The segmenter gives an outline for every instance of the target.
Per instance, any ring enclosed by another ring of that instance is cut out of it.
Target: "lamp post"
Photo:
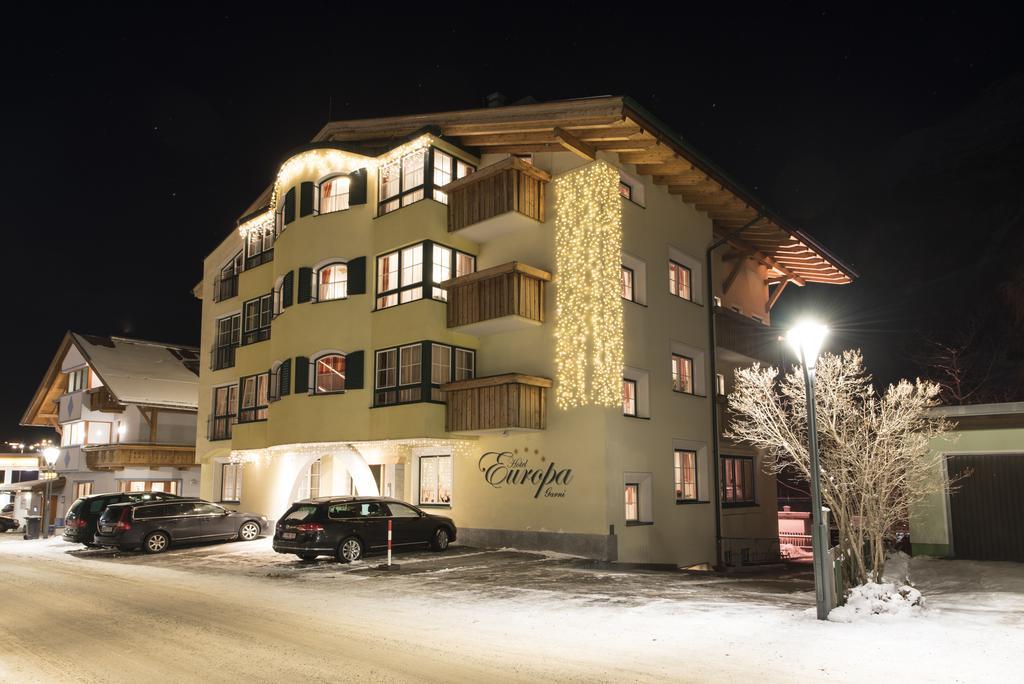
[[[49,507],[51,494],[52,478],[47,478],[43,502],[41,509],[42,515],[41,525],[42,523],[41,537],[45,539],[49,537],[49,525],[48,521],[49,513],[48,509]],[[60,454],[60,449],[50,446],[43,449],[42,453],[45,463],[52,472],[55,464]]]
[[[799,359],[804,373],[810,461],[812,512],[812,538],[817,614],[818,620],[828,620],[830,599],[826,594],[828,583],[825,556],[828,550],[828,533],[826,515],[821,502],[820,470],[817,438],[814,383],[816,362],[823,342],[829,330],[824,324],[811,321],[805,321],[799,323],[789,331],[786,338]]]

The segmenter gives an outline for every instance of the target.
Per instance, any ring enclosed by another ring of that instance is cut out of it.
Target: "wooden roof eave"
[[[60,372],[63,359],[69,349],[74,342],[71,331],[67,331],[60,344],[45,373],[43,379],[37,388],[29,405],[22,417],[19,424],[23,426],[44,427],[54,427],[57,423],[57,415],[43,412],[44,407],[51,404],[63,393],[63,389],[60,385],[62,377]]]

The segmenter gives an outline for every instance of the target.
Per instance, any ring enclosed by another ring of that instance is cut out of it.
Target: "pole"
[[[44,539],[48,538],[48,510],[50,499],[50,481],[47,479],[43,494],[43,499],[41,507],[41,511],[42,515],[41,520],[41,526],[39,534],[39,538]]]
[[[826,596],[827,586],[825,572],[828,539],[824,513],[821,502],[820,486],[820,471],[817,439],[814,382],[814,371],[809,369],[801,349],[801,360],[803,367],[806,397],[811,479],[813,562],[817,611],[817,620],[828,620],[830,598]]]
[[[388,522],[387,547],[387,564],[390,568],[392,564],[392,527],[393,521],[389,517]]]

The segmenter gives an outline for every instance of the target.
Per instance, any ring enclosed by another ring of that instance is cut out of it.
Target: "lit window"
[[[269,402],[269,372],[245,377],[240,380],[240,388],[241,403],[237,423],[243,423],[266,420]]]
[[[327,301],[347,298],[347,280],[348,274],[347,265],[338,263],[325,266],[320,269],[317,276],[318,286],[318,301]]]
[[[631,200],[632,198],[632,186],[625,182],[620,179],[619,186],[619,193],[623,198]]]
[[[242,344],[245,345],[270,339],[270,330],[273,308],[273,292],[258,298],[247,301],[243,308],[244,313],[243,324]]]
[[[753,459],[749,457],[733,457],[723,456],[721,460],[722,476],[722,503],[751,503],[755,502],[754,493],[754,474]]]
[[[635,301],[634,296],[634,271],[622,264],[621,269],[621,296],[625,299],[631,301]]]
[[[232,433],[231,429],[237,419],[238,409],[238,385],[231,385],[214,389],[213,407],[208,438],[212,441],[230,439]]]
[[[346,176],[337,176],[323,181],[320,187],[320,206],[319,213],[324,214],[349,209],[349,197],[350,179]]]
[[[432,273],[433,283],[442,283],[451,278],[452,254],[452,249],[436,244],[432,248],[433,260],[433,266]],[[432,295],[434,299],[445,301],[447,300],[447,291],[435,285],[432,289]]]
[[[639,483],[625,483],[625,520],[628,522],[635,522],[639,520]]]
[[[75,446],[84,444],[86,439],[85,421],[77,421],[63,425],[61,436],[61,446]]]
[[[690,450],[675,449],[674,454],[674,472],[675,494],[676,500],[684,501],[694,501],[698,500],[697,485],[697,452]]]
[[[246,256],[245,267],[248,269],[267,263],[273,259],[273,246],[275,238],[274,227],[269,225],[263,228],[257,228],[250,230],[247,236]]]
[[[399,348],[399,381],[400,389],[398,395],[398,402],[418,401],[421,397],[422,365],[422,346],[418,344]]]
[[[299,500],[304,500],[320,497],[321,463],[321,459],[318,459],[311,463],[304,473],[300,484],[298,496]]]
[[[321,394],[344,391],[345,387],[345,356],[340,354],[330,354],[317,359],[315,367],[315,394]]]
[[[693,360],[687,357],[676,354],[672,354],[671,362],[672,366],[672,385],[674,391],[679,392],[693,394]]]
[[[623,414],[627,416],[637,416],[637,384],[635,380],[624,378],[622,386],[622,394]]]
[[[221,497],[221,501],[230,502],[239,502],[241,498],[242,474],[242,463],[223,463],[222,467],[221,480],[222,478]]]
[[[471,350],[461,349],[455,349],[455,356],[456,360],[455,377],[456,381],[466,380],[474,378],[475,370],[475,352]]]
[[[425,242],[404,248],[399,251],[377,256],[377,308],[381,309],[422,299],[425,288],[429,287],[432,299],[443,301],[447,299],[447,292],[438,285],[451,277],[453,272],[458,276],[473,272],[475,268],[475,257],[437,243]],[[431,253],[429,278],[425,278],[424,267],[424,255],[428,248]]]
[[[67,373],[68,384],[67,389],[67,393],[71,393],[86,389],[88,380],[89,371],[88,367],[83,367]]]
[[[671,294],[687,300],[692,300],[691,287],[691,270],[687,267],[674,261],[670,260],[668,272],[669,276],[669,290]]]
[[[378,293],[377,302],[377,308],[386,308],[398,304],[398,298],[397,291],[399,287],[398,279],[399,265],[399,252],[388,253],[377,258],[377,289]]]
[[[419,505],[445,505],[451,503],[452,483],[452,458],[449,454],[442,456],[423,456],[419,458],[420,468],[420,486]]]
[[[376,386],[377,390],[395,387],[397,380],[397,349],[390,349],[386,350],[381,350],[376,353]]]
[[[469,379],[475,376],[475,352],[432,342],[420,342],[395,348],[376,350],[376,361],[374,405],[379,406],[422,401],[444,401],[444,396],[441,386],[454,380]],[[428,368],[423,367],[425,360]]]
[[[475,272],[475,266],[476,264],[474,256],[461,252],[456,252],[456,277],[460,277]]]
[[[434,199],[443,203],[447,203],[447,194],[437,188],[447,185],[452,179],[452,170],[453,160],[452,156],[448,154],[435,149],[434,156],[433,182],[435,189],[433,192]]]
[[[93,493],[93,481],[81,481],[75,483],[75,496],[76,500],[84,497],[89,496]]]

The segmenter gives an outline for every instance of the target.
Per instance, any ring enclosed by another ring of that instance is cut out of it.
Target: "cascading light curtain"
[[[620,292],[622,228],[618,171],[606,162],[596,161],[557,177],[554,181],[556,196],[555,240],[556,256],[556,371],[558,383],[555,389],[555,403],[561,409],[588,405],[621,406],[621,383],[623,363],[623,310]]]

